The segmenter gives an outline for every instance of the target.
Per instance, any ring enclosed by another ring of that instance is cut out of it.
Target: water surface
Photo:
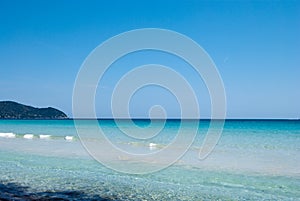
[[[86,200],[98,199],[117,200],[221,200],[299,200],[300,178],[300,122],[291,120],[282,121],[278,120],[227,120],[220,140],[213,152],[207,159],[201,161],[197,159],[199,148],[202,143],[209,125],[209,121],[200,121],[199,130],[194,142],[185,156],[172,166],[156,173],[141,175],[124,174],[108,169],[93,159],[82,146],[72,120],[0,120],[0,169],[0,199],[7,199],[17,197],[34,199],[49,198],[54,198]],[[113,120],[101,120],[99,123],[109,138],[115,145],[132,152],[150,153],[157,150],[149,148],[149,143],[155,143],[161,149],[173,140],[180,125],[180,120],[167,120],[165,127],[159,135],[147,140],[137,140],[123,134]],[[151,132],[159,122],[148,127],[150,121],[140,120],[135,123],[142,127],[146,127]],[[81,122],[82,126],[89,132],[94,132],[87,119]],[[24,134],[33,134],[33,139],[24,139]],[[122,121],[122,125],[134,129],[127,121]],[[40,139],[38,135],[51,135],[46,139]],[[5,137],[4,133],[12,133],[16,136]],[[65,140],[65,136],[73,136],[73,140]],[[187,133],[191,130],[187,125],[184,129]]]

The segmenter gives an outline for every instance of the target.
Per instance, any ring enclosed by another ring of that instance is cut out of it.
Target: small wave
[[[153,143],[149,143],[149,149],[152,150],[156,150],[158,148],[158,144]]]
[[[167,146],[168,145],[163,144],[153,143],[149,143],[149,148],[151,149],[152,146],[152,149],[161,149]]]
[[[244,185],[240,184],[232,183],[224,182],[220,182],[219,184],[224,186],[237,188],[241,188],[246,187]]]
[[[165,147],[165,145],[151,142],[152,143],[142,142],[118,142],[121,144],[126,144],[137,147],[148,147],[150,150],[161,149]]]
[[[67,141],[73,141],[74,137],[72,136],[66,136],[63,138]]]
[[[0,133],[0,137],[9,138],[15,138],[16,136],[16,134],[12,133]]]
[[[39,138],[42,139],[50,139],[51,135],[39,135]]]
[[[25,134],[17,134],[10,132],[5,133],[1,132],[0,133],[0,138],[9,138],[32,139],[50,140],[60,140],[71,141],[75,141],[77,137],[69,135],[63,136],[58,136],[47,134],[33,134],[29,133]]]
[[[32,134],[26,134],[22,137],[26,139],[33,139],[34,137],[34,135]]]

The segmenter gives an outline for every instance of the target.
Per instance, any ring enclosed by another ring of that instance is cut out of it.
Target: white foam
[[[149,143],[149,148],[150,150],[154,150],[157,149],[157,144],[153,143]]]
[[[154,143],[149,143],[149,147],[156,147],[158,145]]]
[[[12,133],[0,133],[0,137],[9,138],[15,138],[16,136],[16,134]]]
[[[42,139],[48,139],[52,136],[50,135],[39,135],[39,138]]]
[[[25,134],[23,137],[23,138],[28,139],[33,139],[34,135],[32,134]]]
[[[72,136],[65,136],[64,139],[68,141],[72,141],[74,137]]]

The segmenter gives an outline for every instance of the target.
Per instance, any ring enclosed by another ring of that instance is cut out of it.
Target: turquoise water
[[[72,120],[24,120],[0,120],[0,199],[25,198],[31,199],[58,198],[70,200],[91,200],[95,199],[120,200],[300,200],[300,121],[260,120],[227,120],[220,141],[208,158],[200,161],[197,157],[209,125],[209,121],[200,121],[198,133],[194,142],[185,155],[174,165],[155,173],[139,175],[120,173],[109,169],[94,160],[83,147],[78,137]],[[99,123],[110,140],[118,147],[133,152],[152,153],[165,147],[173,140],[180,125],[180,120],[168,120],[162,132],[150,139],[144,140],[137,140],[123,134],[112,120],[101,120]],[[155,122],[148,127],[150,122],[146,120],[138,120],[135,124],[148,129],[150,133],[162,122]],[[87,132],[94,132],[89,120],[79,122]],[[120,125],[129,129],[134,129],[125,119]],[[186,133],[191,132],[188,124],[183,129]],[[157,146],[153,150],[148,146],[154,142]],[[32,134],[31,139],[24,139],[25,134]],[[38,135],[51,135],[43,140]],[[65,136],[73,136],[72,140],[66,140]],[[128,161],[124,162],[120,161],[120,165],[128,163]],[[10,138],[6,133],[11,133]]]

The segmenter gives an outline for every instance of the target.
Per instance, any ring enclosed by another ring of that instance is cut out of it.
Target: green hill
[[[66,114],[59,110],[51,107],[45,108],[36,108],[31,106],[27,106],[16,102],[10,101],[0,101],[0,119],[64,119],[68,118]]]

